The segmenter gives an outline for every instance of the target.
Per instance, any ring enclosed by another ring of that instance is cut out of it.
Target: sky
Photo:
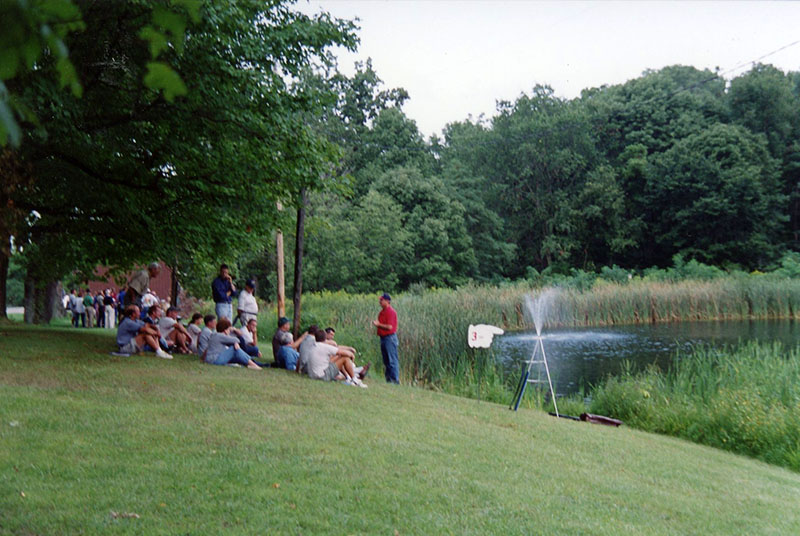
[[[643,71],[678,64],[719,70],[728,80],[748,71],[755,61],[770,63],[785,71],[800,71],[800,2],[698,2],[682,1],[660,2],[565,1],[393,0],[299,0],[297,8],[306,13],[328,12],[337,18],[359,19],[361,45],[355,54],[337,49],[340,71],[352,75],[354,62],[371,58],[375,70],[387,88],[402,87],[411,95],[403,109],[426,137],[440,132],[447,123],[494,116],[498,99],[512,101],[538,84],[551,86],[559,98],[575,98],[586,88],[618,84],[640,76]]]

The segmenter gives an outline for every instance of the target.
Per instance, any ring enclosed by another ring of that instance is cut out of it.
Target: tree
[[[492,131],[487,144],[477,149],[485,152],[485,176],[493,183],[498,194],[491,205],[497,212],[504,215],[506,228],[513,242],[517,244],[517,259],[511,275],[521,276],[527,266],[546,267],[554,264],[565,265],[575,253],[577,245],[573,238],[574,222],[571,217],[571,201],[583,185],[587,172],[595,166],[598,158],[587,115],[579,105],[554,97],[551,87],[537,86],[530,96],[522,95],[513,103],[499,102],[498,116],[492,120]]]
[[[413,256],[409,264],[397,266],[401,288],[406,288],[413,283],[420,283],[427,286],[443,287],[454,286],[466,282],[469,276],[474,274],[476,263],[471,238],[467,233],[464,217],[464,206],[446,195],[443,183],[437,177],[426,177],[417,168],[398,168],[385,172],[373,185],[374,190],[391,198],[401,206],[403,211],[403,227],[411,238]],[[383,224],[378,220],[372,224],[383,228]]]
[[[766,140],[738,126],[718,124],[697,134],[690,135],[656,158],[648,174],[646,197],[651,207],[652,239],[657,248],[651,261],[665,266],[676,253],[710,264],[733,264],[751,268],[761,266],[777,258],[777,234],[785,220],[785,198],[778,190],[778,162],[770,156]]]
[[[337,150],[304,121],[317,99],[291,83],[308,64],[325,60],[324,50],[333,43],[354,47],[353,25],[322,14],[312,18],[292,11],[285,2],[264,3],[245,1],[203,4],[201,19],[186,26],[187,46],[181,51],[174,47],[162,53],[186,82],[188,94],[171,102],[146,84],[152,58],[151,45],[140,36],[159,3],[113,4],[80,4],[88,33],[69,35],[66,41],[85,91],[81,99],[59,91],[52,77],[31,72],[14,79],[16,92],[36,113],[48,134],[46,138],[29,129],[17,155],[33,168],[34,185],[13,197],[19,207],[41,215],[24,233],[29,268],[45,280],[61,277],[65,269],[82,268],[87,274],[99,263],[122,269],[157,258],[175,259],[179,272],[197,277],[224,258],[247,246],[241,234],[264,236],[277,220],[275,200],[283,199],[295,204],[302,189],[319,187]],[[67,232],[68,240],[49,239]],[[55,256],[64,262],[47,262]]]

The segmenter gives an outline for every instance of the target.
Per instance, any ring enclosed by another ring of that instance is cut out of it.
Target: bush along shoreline
[[[697,348],[691,355],[680,356],[667,372],[655,368],[636,374],[628,372],[607,380],[592,391],[590,411],[621,419],[628,425],[641,430],[679,437],[698,443],[753,457],[769,463],[800,471],[800,348],[786,349],[778,343],[769,344],[750,342],[735,348],[720,350]]]

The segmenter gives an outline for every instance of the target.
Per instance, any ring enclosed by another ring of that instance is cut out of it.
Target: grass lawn
[[[413,534],[800,534],[800,474],[683,441],[640,432],[559,420],[530,409],[512,413],[502,406],[404,386],[388,386],[371,376],[368,390],[309,380],[283,371],[208,366],[180,355],[170,362],[150,356],[110,357],[113,340],[109,332],[0,324],[0,534]]]

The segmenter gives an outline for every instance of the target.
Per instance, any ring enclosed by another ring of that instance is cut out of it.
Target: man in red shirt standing
[[[385,377],[387,382],[399,384],[399,366],[398,343],[396,332],[398,325],[397,314],[391,305],[391,298],[388,293],[384,293],[379,299],[381,309],[377,321],[373,321],[373,325],[377,328],[377,334],[380,338],[381,344],[381,350],[385,371]]]

